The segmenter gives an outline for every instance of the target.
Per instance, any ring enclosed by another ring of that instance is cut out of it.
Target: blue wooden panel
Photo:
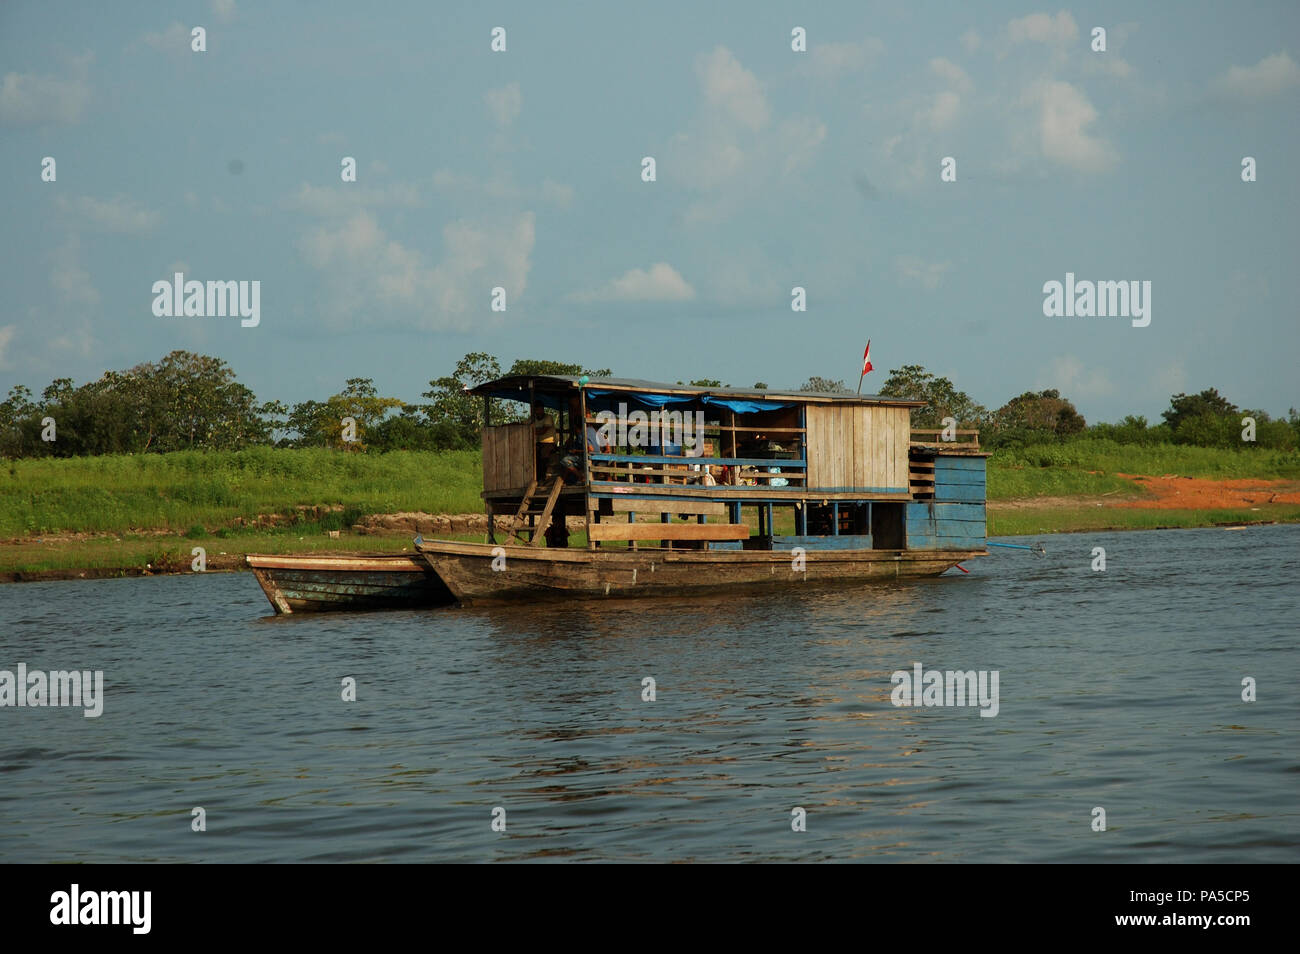
[[[986,489],[983,483],[976,485],[936,484],[934,490],[935,501],[959,501],[975,503],[983,503],[986,498]]]
[[[982,473],[986,470],[986,459],[981,457],[950,457],[939,455],[934,460],[936,472],[945,471],[976,471]]]
[[[983,501],[975,502],[917,502],[908,505],[906,511],[906,536],[908,549],[919,550],[968,549],[984,549],[986,533],[986,512]]]
[[[932,512],[935,520],[959,520],[984,522],[986,518],[985,506],[982,501],[978,503],[957,503],[934,502]]]
[[[962,537],[971,536],[983,537],[985,533],[985,526],[983,522],[975,522],[936,520],[933,524],[927,525],[924,532],[929,535]]]
[[[986,482],[985,475],[963,471],[936,474],[935,479],[936,484],[945,484],[975,486],[984,486]]]
[[[905,505],[905,520],[907,528],[923,525],[932,518],[931,504],[922,502],[913,502]]]
[[[907,542],[907,549],[911,551],[960,550],[986,550],[986,541],[982,538],[966,538],[960,539],[927,537],[914,540],[910,537]]]
[[[872,537],[868,533],[858,535],[821,536],[815,535],[793,536],[776,536],[772,538],[772,546],[774,550],[790,550],[797,546],[809,550],[872,549]]]

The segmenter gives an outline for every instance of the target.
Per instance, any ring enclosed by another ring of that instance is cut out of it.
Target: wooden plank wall
[[[908,486],[908,442],[910,438],[910,414],[908,408],[859,405],[809,405],[806,410],[808,453],[808,486],[822,488],[898,488],[905,491]]]
[[[532,478],[534,463],[534,449],[530,425],[525,422],[485,428],[482,435],[482,449],[484,484],[484,491],[505,490],[525,487]]]

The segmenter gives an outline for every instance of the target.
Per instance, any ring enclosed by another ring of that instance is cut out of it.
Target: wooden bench
[[[601,523],[590,525],[589,540],[593,542],[614,541],[659,540],[666,541],[731,541],[748,539],[752,530],[747,524],[675,524],[653,523]]]

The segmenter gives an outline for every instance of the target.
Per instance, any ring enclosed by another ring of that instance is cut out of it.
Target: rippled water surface
[[[237,574],[0,586],[0,669],[103,669],[104,714],[89,720],[76,709],[0,708],[0,858],[6,861],[491,861],[495,860],[1294,861],[1300,856],[1300,773],[1299,526],[1046,536],[1047,558],[1004,549],[937,580],[707,597],[275,618],[251,575]],[[890,674],[920,661],[926,669],[999,671],[1000,712],[982,719],[977,708],[901,708],[890,704]],[[1243,677],[1258,680],[1258,702],[1241,701]],[[357,702],[341,701],[343,677],[357,679]],[[1106,572],[1091,570],[1093,546],[1106,547]],[[191,831],[193,807],[206,809],[207,831]],[[807,831],[792,831],[792,808],[807,810]],[[642,701],[642,678],[656,679],[657,700]],[[1092,831],[1093,807],[1105,808],[1107,831]],[[506,832],[491,830],[495,806],[506,809]]]

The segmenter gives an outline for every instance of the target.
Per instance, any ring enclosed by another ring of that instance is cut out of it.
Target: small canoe
[[[425,560],[417,555],[341,556],[246,555],[246,560],[277,614],[326,611],[405,608],[452,603],[455,599]]]

